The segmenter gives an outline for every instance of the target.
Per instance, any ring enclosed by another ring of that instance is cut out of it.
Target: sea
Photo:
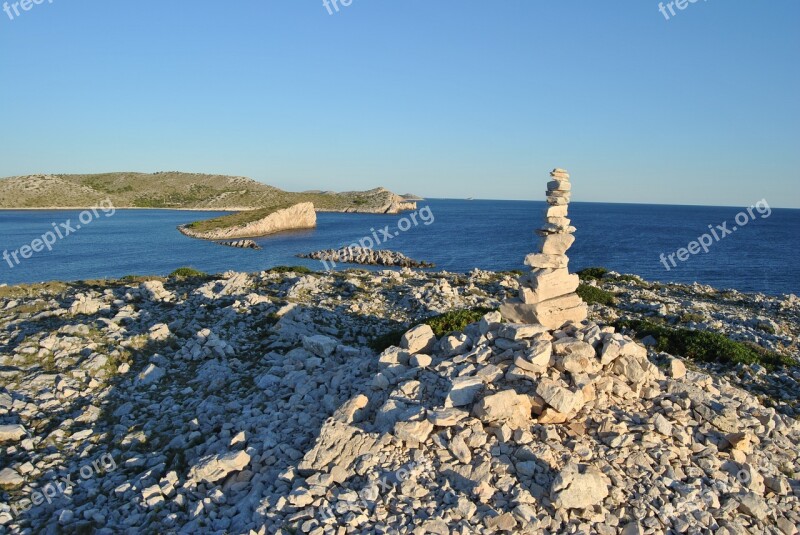
[[[255,272],[278,266],[302,265],[315,270],[355,268],[351,265],[324,266],[320,261],[297,258],[296,254],[348,246],[353,243],[401,252],[412,259],[436,263],[436,269],[463,273],[478,268],[484,270],[525,270],[524,257],[538,249],[539,239],[533,231],[543,222],[544,202],[434,199],[419,202],[417,211],[398,214],[361,214],[319,213],[316,229],[288,232],[255,239],[262,250],[237,249],[183,236],[176,226],[225,214],[217,211],[147,210],[66,210],[0,211],[0,285],[60,280],[69,281],[122,277],[128,275],[167,275],[181,266],[216,274],[229,270]],[[771,208],[764,203],[749,208],[588,203],[574,202],[569,207],[576,240],[568,253],[572,271],[597,266],[662,282],[698,283],[724,289],[780,295],[800,291],[800,210]]]

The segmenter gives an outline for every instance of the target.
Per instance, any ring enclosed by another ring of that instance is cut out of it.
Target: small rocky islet
[[[554,533],[644,534],[648,533],[796,534],[800,519],[800,372],[797,349],[800,332],[800,301],[795,295],[771,296],[716,290],[705,286],[649,283],[637,277],[588,269],[549,297],[535,285],[566,265],[525,273],[399,271],[315,273],[300,268],[182,278],[60,283],[0,288],[0,446],[2,451],[0,529],[10,532],[95,531],[99,533]],[[731,344],[763,350],[764,362],[707,362],[663,351],[661,339],[638,341],[626,326],[638,323],[722,337]],[[586,317],[557,326],[509,321],[500,311],[508,304],[547,321],[566,310]],[[69,495],[31,503],[30,496],[71,475]],[[581,297],[585,307],[538,307],[572,293]],[[100,467],[89,478],[81,477],[86,466]]]
[[[340,263],[366,265],[385,266],[408,268],[434,268],[435,264],[423,261],[418,261],[410,258],[399,252],[387,250],[378,250],[357,246],[353,246],[340,249],[331,249],[296,255],[300,258],[320,260],[326,269],[330,269]]]

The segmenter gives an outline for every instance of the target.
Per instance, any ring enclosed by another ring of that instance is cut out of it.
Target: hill
[[[81,175],[30,175],[0,179],[0,209],[69,208],[90,207],[109,197],[116,208],[151,208],[229,210],[233,211],[258,210],[312,201],[317,211],[392,213],[415,208],[415,204],[383,188],[360,192],[288,192],[245,177],[174,172],[141,173],[131,172],[112,173]]]

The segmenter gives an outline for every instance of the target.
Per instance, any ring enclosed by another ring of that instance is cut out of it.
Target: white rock
[[[421,324],[411,329],[404,334],[401,340],[401,348],[405,349],[412,354],[423,352],[429,352],[433,349],[436,342],[436,338],[432,329],[428,324]]]
[[[601,503],[609,494],[609,488],[610,482],[609,478],[594,466],[580,466],[571,462],[560,472],[554,481],[551,490],[551,499],[556,509],[585,509]]]
[[[322,335],[316,335],[312,336],[307,336],[303,337],[303,348],[317,356],[323,358],[329,357],[336,349],[339,344],[338,341],[330,337]]]
[[[19,424],[9,424],[7,425],[0,425],[0,443],[5,442],[17,442],[27,435],[27,432],[23,425]]]
[[[531,424],[532,403],[528,396],[519,394],[513,390],[506,390],[501,392],[484,397],[473,409],[473,414],[486,424],[506,424],[513,429],[524,428]]]
[[[250,455],[243,451],[240,451],[223,454],[207,456],[201,459],[199,463],[190,470],[189,475],[192,480],[199,482],[213,483],[224,478],[232,472],[241,471],[249,464],[251,459]]]

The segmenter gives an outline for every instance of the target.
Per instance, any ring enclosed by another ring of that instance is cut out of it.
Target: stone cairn
[[[579,323],[587,318],[587,306],[575,292],[579,284],[579,276],[569,273],[567,251],[575,240],[573,234],[575,230],[567,217],[571,191],[571,185],[567,171],[560,169],[555,169],[550,173],[551,179],[546,193],[548,206],[545,213],[545,224],[536,232],[541,238],[541,252],[528,255],[524,263],[534,269],[521,277],[519,298],[507,300],[500,308],[500,312],[507,321],[515,323],[535,324],[539,323],[550,329],[557,329],[569,322]]]

